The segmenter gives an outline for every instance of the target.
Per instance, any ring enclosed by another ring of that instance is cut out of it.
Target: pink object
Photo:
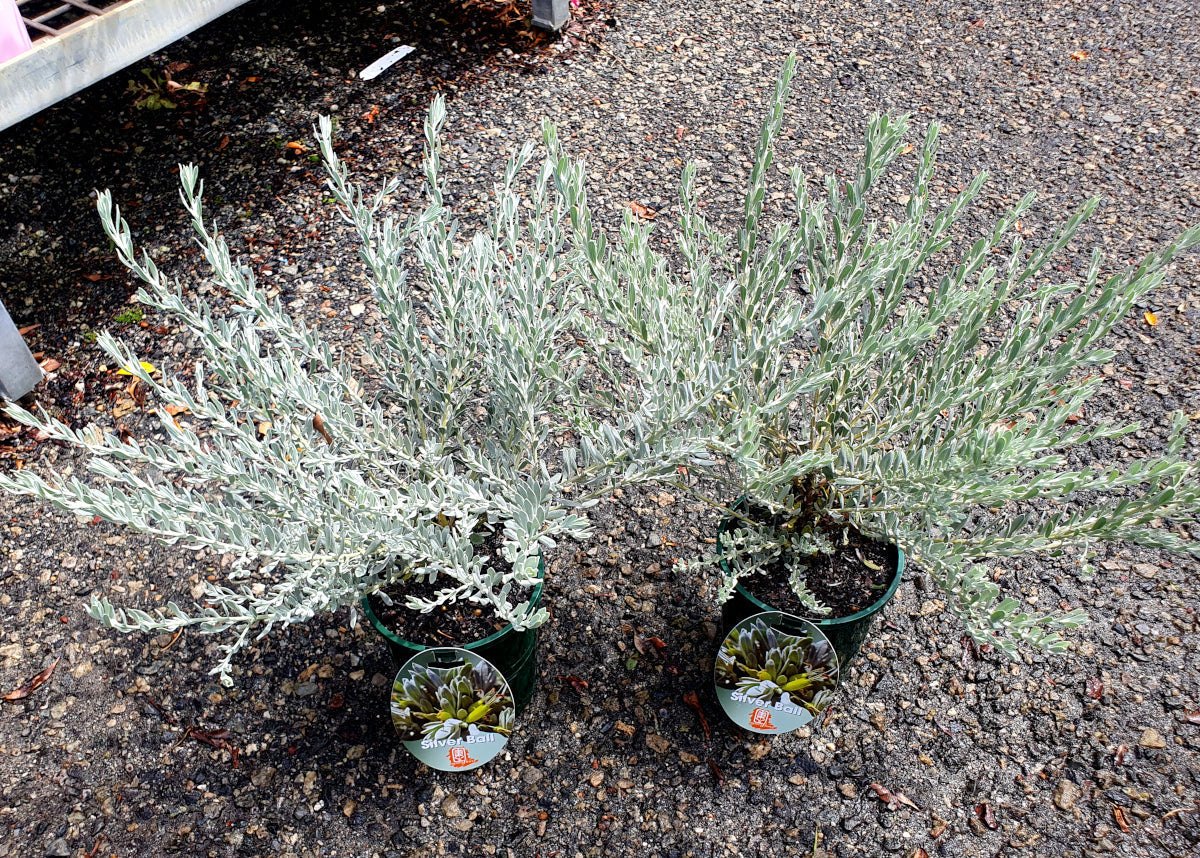
[[[16,5],[16,0],[0,0],[0,63],[5,61],[27,50],[32,46],[27,30]]]

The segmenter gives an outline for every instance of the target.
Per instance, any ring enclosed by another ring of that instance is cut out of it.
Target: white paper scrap
[[[391,51],[362,70],[359,74],[360,78],[366,80],[372,80],[395,63],[415,50],[413,46],[403,45]]]

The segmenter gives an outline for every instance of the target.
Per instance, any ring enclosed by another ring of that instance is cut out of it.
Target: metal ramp
[[[153,53],[244,3],[248,0],[17,0],[17,6],[33,41],[31,49],[0,64],[0,131]],[[556,31],[570,19],[568,0],[531,0],[533,25]]]
[[[0,131],[114,73],[177,40],[248,0],[60,0],[18,0],[18,8],[34,42],[31,49],[0,64]]]

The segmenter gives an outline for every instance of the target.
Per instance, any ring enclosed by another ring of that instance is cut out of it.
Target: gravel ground
[[[337,614],[269,639],[241,659],[237,686],[223,690],[207,674],[213,650],[201,637],[118,637],[88,621],[81,606],[94,591],[125,601],[188,592],[227,559],[187,554],[2,496],[0,693],[14,689],[57,660],[52,678],[26,698],[0,707],[0,856],[163,855],[811,855],[1195,855],[1200,845],[1200,667],[1196,564],[1116,546],[1088,582],[1033,562],[1000,571],[1030,603],[1083,605],[1095,617],[1063,659],[1030,653],[1018,664],[972,648],[915,571],[892,603],[821,725],[763,743],[724,722],[709,691],[716,630],[710,583],[675,573],[670,560],[700,552],[714,525],[703,511],[665,494],[625,493],[597,511],[597,540],[550,556],[553,620],[544,629],[540,690],[504,757],[468,775],[429,773],[399,748],[385,713],[392,667],[382,643]],[[130,314],[131,283],[110,255],[93,213],[92,188],[108,186],[165,267],[187,274],[194,263],[173,187],[176,162],[200,163],[211,208],[261,277],[336,337],[353,337],[374,318],[358,262],[308,161],[312,122],[320,112],[336,115],[345,155],[363,175],[413,174],[421,115],[435,89],[450,95],[450,199],[468,212],[480,205],[498,164],[552,116],[570,150],[588,160],[595,202],[611,224],[630,201],[670,216],[681,163],[696,159],[709,216],[732,223],[764,101],[788,51],[801,59],[779,162],[825,172],[853,164],[864,118],[874,110],[911,111],[920,130],[932,119],[944,124],[940,196],[986,167],[994,176],[980,204],[980,222],[1033,188],[1042,199],[1021,229],[1039,239],[1090,194],[1108,201],[1064,263],[1068,271],[1096,244],[1122,264],[1200,218],[1200,103],[1195,12],[1187,2],[758,2],[699,7],[657,0],[581,6],[565,40],[498,28],[446,5],[257,0],[142,64],[209,85],[206,103],[154,112],[133,109],[132,69],[0,135],[0,288],[34,349],[59,366],[33,398],[75,420],[137,419],[90,335],[107,327],[129,338],[154,362],[186,349],[158,319]],[[1117,459],[1158,447],[1169,410],[1200,416],[1200,257],[1182,260],[1150,304],[1116,333],[1110,385],[1095,410],[1141,420],[1147,428],[1104,453]],[[74,452],[7,431],[0,444],[3,467],[80,467]],[[419,50],[372,83],[351,75],[399,42]],[[230,732],[223,748],[207,745],[186,729]],[[636,652],[635,635],[662,638],[665,654]],[[681,698],[698,689],[712,735]],[[872,784],[903,794],[911,803],[882,802]],[[908,158],[883,190],[900,195]]]

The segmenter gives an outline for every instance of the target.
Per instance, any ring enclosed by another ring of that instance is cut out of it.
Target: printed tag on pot
[[[489,661],[465,649],[453,648],[430,648],[419,653],[407,661],[395,678],[391,699],[391,716],[401,741],[416,758],[433,768],[445,771],[469,771],[493,759],[506,745],[515,721],[515,708],[510,688],[505,678]]]
[[[717,697],[730,719],[747,730],[765,734],[781,734],[803,727],[830,704],[838,682],[839,670],[837,656],[827,637],[813,624],[801,618],[778,612],[765,612],[747,618],[733,627],[722,643],[717,655],[714,682]]]

